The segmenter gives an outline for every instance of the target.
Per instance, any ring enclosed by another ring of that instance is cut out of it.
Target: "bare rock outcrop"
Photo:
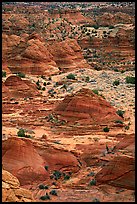
[[[19,180],[9,172],[5,170],[2,170],[2,202],[31,202],[35,201],[33,199],[32,193],[27,189],[21,187],[20,184]]]
[[[13,137],[12,138],[8,138],[8,140],[3,141],[2,150],[3,148],[3,155],[2,159],[3,163],[3,167],[17,177],[22,185],[24,185],[42,181],[44,181],[49,178],[49,171],[45,171],[45,166],[48,166],[50,171],[64,169],[70,170],[74,172],[78,171],[78,162],[76,157],[71,153],[67,151],[56,149],[47,144],[41,145],[37,144],[39,143],[34,143],[30,140],[25,138],[21,138]]]
[[[36,85],[27,80],[24,80],[17,76],[11,75],[6,79],[5,83],[4,81],[4,85],[3,94],[8,88],[10,95],[12,95],[14,97],[20,97],[18,98],[28,97],[39,95],[39,93],[37,89]]]
[[[97,182],[100,183],[107,183],[111,185],[117,186],[129,189],[135,189],[135,159],[132,157],[127,156],[123,155],[122,156],[118,156],[116,157],[112,160],[97,173],[96,178]]]
[[[100,96],[97,96],[95,93],[88,89],[84,89],[85,88],[82,89],[73,95],[69,96],[66,96],[64,100],[55,108],[55,113],[66,119],[68,120],[66,121],[73,121],[82,120],[83,123],[100,124],[107,124],[115,121],[116,120],[121,119],[121,117],[116,114],[116,112],[115,108],[110,105],[109,102],[108,102]]]

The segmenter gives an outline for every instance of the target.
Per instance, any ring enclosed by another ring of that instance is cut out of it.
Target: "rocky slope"
[[[12,17],[10,5],[4,8],[3,21],[3,34],[2,39],[3,43],[2,60],[2,150],[3,180],[3,201],[10,202],[24,202],[28,201],[47,202],[119,202],[135,202],[135,196],[135,97],[134,46],[134,20],[132,16],[118,13],[100,15],[91,15],[90,10],[87,18],[83,11],[66,11],[59,13],[42,10],[44,4],[30,7],[21,5],[12,6]],[[96,24],[99,17],[102,18],[101,24],[97,29]],[[97,8],[93,6],[92,10],[96,11]],[[106,19],[107,27],[103,24]],[[78,19],[75,18],[77,13]]]
[[[34,201],[31,191],[28,190],[21,187],[20,184],[19,180],[17,178],[7,171],[3,169],[2,172],[2,202],[32,202]]]

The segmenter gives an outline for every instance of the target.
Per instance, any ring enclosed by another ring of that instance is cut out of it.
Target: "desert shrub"
[[[122,124],[124,123],[120,120],[116,120],[115,123]]]
[[[60,171],[56,170],[53,172],[53,175],[55,179],[56,180],[60,179],[62,174]]]
[[[113,29],[114,27],[115,26],[111,25],[110,24],[109,29]]]
[[[47,81],[47,85],[50,85],[52,83],[48,82]]]
[[[57,196],[57,191],[56,190],[52,190],[51,189],[50,194],[53,195]]]
[[[45,189],[45,186],[42,184],[40,184],[39,187],[39,189]]]
[[[41,86],[40,85],[36,87],[38,88],[36,89],[41,90]]]
[[[94,28],[97,29],[100,27],[97,25],[93,25]]]
[[[94,172],[90,172],[87,176],[94,176],[96,174]]]
[[[126,83],[136,84],[135,83],[135,77],[133,77],[127,76],[126,79]]]
[[[119,80],[115,80],[113,83],[113,86],[118,86],[120,84]]]
[[[116,72],[118,72],[120,71],[116,68],[114,68],[112,69]]]
[[[88,82],[89,82],[90,78],[91,77],[87,76],[86,77],[85,81]]]
[[[6,71],[2,71],[2,77],[6,77]]]
[[[65,174],[64,176],[64,180],[69,180],[70,178],[70,176]]]
[[[46,195],[40,197],[41,200],[46,200],[50,199],[50,197],[47,192]]]
[[[95,89],[91,90],[96,94],[98,95],[99,93],[97,92],[99,91]]]
[[[92,185],[96,185],[96,180],[94,179],[92,179],[89,184],[92,186]]]
[[[21,78],[25,78],[25,74],[20,72],[15,75],[19,76]]]
[[[25,137],[25,130],[24,129],[20,129],[17,133],[17,135],[21,137]]]
[[[47,85],[45,81],[43,84],[43,86],[46,86]]]
[[[94,202],[99,202],[101,201],[97,198],[95,198],[91,201]]]
[[[75,80],[75,75],[71,73],[68,75],[67,74],[67,79],[70,79]]]
[[[42,87],[42,91],[45,91],[45,87]]]
[[[115,112],[119,115],[119,116],[123,118],[123,113],[124,115],[125,111],[119,110]]]
[[[40,85],[39,79],[36,83],[37,86],[41,86]]]
[[[45,76],[41,75],[41,78],[44,79],[45,79]]]
[[[129,130],[129,125],[126,125],[125,128],[125,130]]]
[[[48,171],[48,166],[46,164],[45,169],[46,170]]]
[[[106,128],[103,128],[104,133],[105,132],[109,132],[109,128],[108,127],[104,127]]]

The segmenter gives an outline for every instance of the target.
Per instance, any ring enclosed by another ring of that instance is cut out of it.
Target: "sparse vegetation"
[[[123,113],[124,115],[125,111],[119,110],[115,112],[119,115],[119,116],[123,118]]]
[[[45,168],[46,171],[47,169],[47,172],[49,167],[46,165]]]
[[[109,128],[108,127],[104,127],[106,128],[103,128],[104,133],[105,132],[109,132]]]
[[[25,130],[24,129],[20,129],[17,133],[18,136],[21,137],[25,137]]]
[[[71,73],[68,75],[67,74],[67,79],[70,79],[75,80],[75,75]]]
[[[2,77],[6,77],[6,71],[2,71]]]
[[[126,79],[126,83],[136,84],[135,83],[135,77],[133,77],[127,76]]]
[[[122,124],[123,124],[123,121],[119,120],[116,120],[115,123]]]
[[[53,195],[57,196],[57,191],[56,190],[52,190],[51,189],[50,194]]]
[[[47,192],[46,195],[40,197],[41,200],[50,200],[50,197]]]
[[[118,86],[120,84],[119,80],[115,80],[113,83],[113,86]]]
[[[94,179],[92,179],[89,184],[91,186],[96,185],[96,180]]]
[[[48,186],[44,185],[45,184],[40,184],[39,187],[39,189],[48,189]]]
[[[99,95],[98,90],[94,89],[92,90],[95,94]]]
[[[15,74],[21,78],[25,78],[25,74],[21,72],[17,72],[19,73]]]

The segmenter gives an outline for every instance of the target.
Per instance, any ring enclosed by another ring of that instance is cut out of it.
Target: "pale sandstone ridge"
[[[69,96],[66,96],[64,100],[55,108],[55,113],[56,113],[67,120],[68,121],[73,121],[82,120],[83,123],[100,124],[107,124],[116,120],[122,120],[122,118],[116,114],[116,109],[109,104],[111,103],[108,102],[100,96],[96,95],[93,91],[84,88],[82,89],[73,95]]]
[[[34,142],[28,139],[24,138],[11,137],[13,138],[8,138],[8,140],[3,141],[2,150],[3,148],[3,155],[2,159],[3,163],[3,167],[17,177],[22,185],[30,184],[35,182],[38,181],[43,181],[49,178],[49,171],[44,170],[45,165],[49,166],[50,171],[51,170],[56,170],[65,168],[69,169],[73,172],[78,171],[78,162],[75,156],[71,153],[67,151],[61,150],[56,149],[48,145],[44,142],[44,145],[40,145],[37,143],[32,143]]]
[[[5,170],[2,169],[2,202],[33,202],[33,200],[32,193],[28,190],[24,188],[21,188],[19,180],[9,172]]]
[[[96,179],[98,183],[108,183],[115,186],[118,186],[129,189],[135,189],[135,159],[132,157],[124,155],[123,155],[115,157],[113,160],[112,160],[108,162],[108,164],[101,169],[102,170],[98,172],[96,176]]]
[[[3,34],[2,43],[3,44],[2,48],[3,48],[2,52],[3,54],[2,59],[5,64],[8,64],[8,67],[12,73],[22,72],[26,74],[37,75],[48,75],[55,74],[59,73],[59,67],[68,69],[73,68],[78,68],[85,67],[89,68],[88,64],[81,53],[81,49],[76,40],[72,39],[67,39],[61,42],[49,42],[51,43],[45,42],[45,41],[42,37],[34,32],[34,33],[30,34],[29,36],[21,37],[14,35],[7,36],[6,34]]]
[[[3,84],[4,85],[3,90],[2,88],[4,95],[2,96],[8,95],[8,94],[4,92],[8,90],[10,91],[8,91],[12,97],[22,98],[25,97],[40,96],[40,94],[38,90],[37,89],[36,84],[32,83],[28,80],[24,80],[19,77],[14,75],[10,75]]]

